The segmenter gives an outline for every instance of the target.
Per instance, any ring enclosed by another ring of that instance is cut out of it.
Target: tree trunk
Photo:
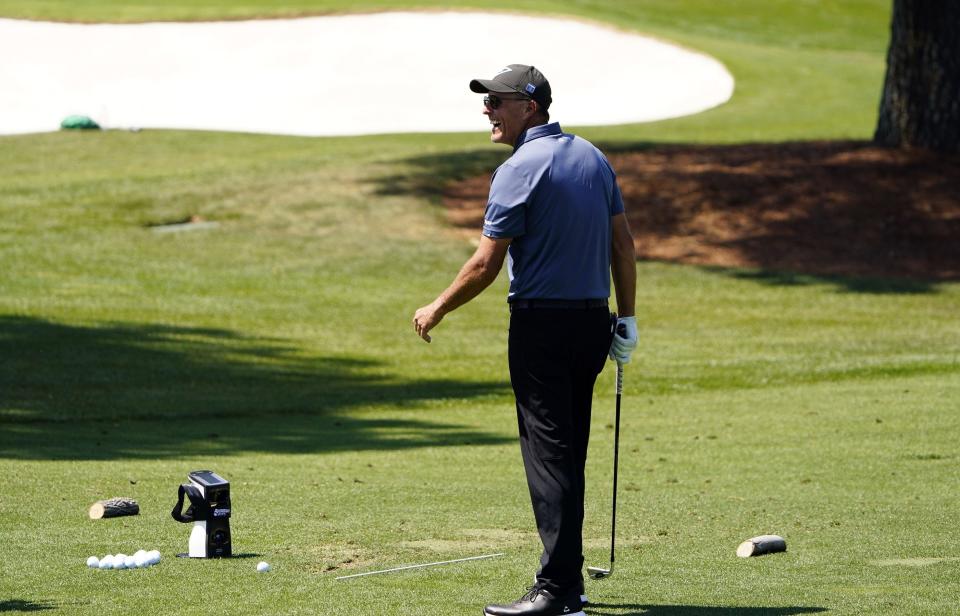
[[[885,83],[882,95],[879,118],[874,138],[878,144],[895,147],[918,147],[947,152],[960,152],[960,3],[955,0],[894,0],[893,17]]]

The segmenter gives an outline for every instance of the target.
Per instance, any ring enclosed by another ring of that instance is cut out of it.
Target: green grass
[[[208,598],[212,613],[474,615],[485,602],[510,599],[522,591],[539,557],[519,457],[505,357],[505,280],[441,323],[429,347],[414,337],[409,318],[447,283],[472,248],[447,228],[435,196],[443,180],[488,171],[507,151],[486,145],[478,134],[320,139],[162,131],[0,137],[0,474],[0,611],[101,614],[177,612]],[[960,285],[837,278],[641,263],[638,272],[642,347],[627,372],[623,422],[617,572],[609,581],[587,583],[594,616],[783,616],[795,614],[950,614],[960,597],[956,498],[960,387]],[[867,137],[872,127],[885,46],[886,3],[514,2],[512,8],[569,12],[673,38],[722,57],[738,78],[737,96],[729,104],[699,116],[649,125],[594,128],[581,133],[611,148],[656,143]],[[178,484],[197,468],[213,468],[233,484],[237,560],[181,561],[189,530],[169,518]],[[73,19],[162,19],[302,13],[345,8],[343,4],[6,2],[0,3],[2,15]],[[612,370],[598,384],[588,487],[587,564],[606,563],[612,447]],[[165,561],[146,571],[89,572],[86,556],[160,548]],[[496,552],[507,554],[498,560],[339,582],[335,575]],[[134,496],[143,508],[138,517],[91,522],[84,511],[98,497]],[[733,557],[740,540],[770,531],[787,537],[788,553],[745,561]],[[221,224],[212,230],[160,235],[150,226],[198,214]],[[253,571],[261,558],[275,567],[267,576]]]
[[[411,9],[507,10],[571,15],[618,24],[624,27],[644,27],[712,38],[759,43],[795,49],[805,47],[881,51],[886,43],[876,35],[888,26],[889,3],[882,0],[841,0],[833,2],[814,0],[725,0],[721,2],[706,0],[627,0],[518,0],[508,3],[501,0],[475,0],[464,2],[445,0],[193,0],[189,2],[158,2],[153,0],[2,0],[0,14],[8,17],[62,21],[129,22],[159,20],[193,20],[296,16]]]

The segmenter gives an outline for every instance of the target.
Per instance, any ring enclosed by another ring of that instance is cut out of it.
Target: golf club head
[[[613,571],[613,566],[611,563],[611,567],[607,569],[596,567],[588,567],[587,569],[589,577],[593,579],[603,579],[612,575]]]

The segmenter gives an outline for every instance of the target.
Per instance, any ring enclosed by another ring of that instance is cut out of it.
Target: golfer
[[[511,383],[515,394],[521,450],[536,523],[544,547],[534,585],[521,598],[510,604],[485,606],[487,616],[528,615],[583,615],[582,536],[585,467],[594,383],[608,356],[626,364],[638,341],[634,314],[636,271],[634,247],[615,175],[604,155],[588,141],[562,131],[558,123],[549,123],[551,88],[546,78],[533,66],[513,64],[501,69],[492,79],[473,79],[470,90],[485,94],[483,112],[491,123],[491,141],[513,147],[513,154],[493,173],[479,247],[450,285],[432,303],[417,310],[412,321],[416,331],[425,341],[444,315],[471,300],[495,280],[506,256],[508,261],[510,322],[508,355]],[[608,307],[611,273],[620,317],[614,323]],[[619,323],[626,336],[614,334]]]

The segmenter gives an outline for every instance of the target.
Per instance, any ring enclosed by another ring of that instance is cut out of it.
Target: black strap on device
[[[184,523],[207,519],[207,504],[205,499],[198,488],[192,484],[180,484],[178,491],[178,500],[171,513],[173,519],[179,522]],[[186,512],[182,512],[185,494],[190,501],[190,505]]]

